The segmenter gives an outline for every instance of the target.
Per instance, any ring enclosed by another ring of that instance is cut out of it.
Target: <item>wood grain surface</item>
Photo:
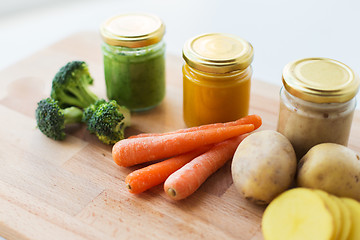
[[[210,177],[196,193],[183,201],[175,202],[167,198],[161,185],[136,196],[128,193],[124,181],[127,174],[140,166],[128,168],[119,167],[112,160],[111,147],[101,143],[81,125],[75,125],[68,130],[68,136],[65,141],[54,141],[46,137],[37,129],[34,114],[37,101],[50,95],[51,79],[61,66],[72,60],[83,60],[87,62],[95,82],[92,89],[99,97],[105,97],[102,57],[100,48],[101,40],[97,33],[83,32],[71,36],[2,71],[0,77],[0,235],[8,239],[97,239],[230,239],[261,240],[261,219],[264,207],[255,206],[241,197],[233,186],[230,170],[230,162]],[[182,59],[178,56],[167,55],[167,93],[164,101],[156,108],[150,111],[131,115],[133,126],[126,131],[127,136],[141,132],[163,132],[185,127],[182,117]],[[260,115],[263,119],[262,129],[275,129],[277,120],[279,87],[255,80],[252,84],[251,106],[250,113]],[[357,111],[351,136],[350,147],[358,151],[360,145],[355,136],[359,135],[360,118]]]

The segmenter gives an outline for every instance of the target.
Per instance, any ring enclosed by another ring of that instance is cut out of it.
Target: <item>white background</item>
[[[255,78],[280,85],[282,68],[290,61],[306,57],[329,57],[340,61],[348,65],[358,73],[360,72],[360,1],[354,0],[304,0],[300,1],[282,0],[267,1],[263,0],[232,1],[220,0],[117,0],[76,0],[72,1],[66,0],[0,0],[0,70],[13,63],[75,32],[86,30],[98,31],[100,24],[107,18],[118,13],[131,12],[149,12],[160,16],[166,24],[167,29],[165,38],[168,52],[181,56],[182,46],[187,39],[199,34],[209,32],[222,32],[235,34],[251,42],[255,51],[255,57],[253,64]]]
[[[165,39],[167,46],[167,51],[180,57],[183,44],[188,39],[196,35],[209,32],[221,32],[234,34],[246,39],[252,43],[255,51],[255,58],[253,64],[255,78],[280,85],[282,69],[286,63],[296,59],[308,57],[328,57],[341,61],[360,73],[360,1],[354,0],[303,0],[299,1],[283,0],[241,0],[235,1],[217,0],[102,0],[0,0],[0,70],[73,33],[81,31],[98,31],[100,25],[106,18],[120,13],[133,12],[148,12],[161,16],[167,27]]]

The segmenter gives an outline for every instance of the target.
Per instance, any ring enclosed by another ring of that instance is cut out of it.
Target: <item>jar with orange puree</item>
[[[233,35],[216,33],[201,35],[191,39],[185,43],[183,50],[183,56],[185,63],[183,66],[183,111],[185,124],[189,127],[212,123],[232,121],[248,115],[249,106],[252,71],[251,63],[253,59],[253,48],[251,44],[245,40]]]

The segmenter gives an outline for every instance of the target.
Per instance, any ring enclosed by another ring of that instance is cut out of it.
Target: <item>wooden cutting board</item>
[[[105,87],[103,74],[102,57],[100,48],[101,40],[97,33],[83,32],[69,37],[0,72],[0,235],[8,239],[95,239],[232,239],[261,240],[261,219],[264,207],[255,206],[242,198],[233,186],[230,170],[230,162],[209,178],[197,192],[183,201],[175,202],[167,198],[160,185],[138,196],[128,193],[124,183],[125,176],[138,167],[126,168],[117,166],[112,160],[111,147],[102,144],[82,126],[75,126],[71,128],[65,141],[54,141],[44,136],[36,127],[34,111],[39,100],[49,96],[52,78],[61,66],[72,60],[85,60],[89,65],[90,71],[95,80],[93,90],[99,97],[105,97]],[[127,131],[127,135],[143,132],[163,132],[185,127],[182,118],[182,59],[178,56],[167,55],[167,95],[161,105],[150,111],[132,115],[132,127]],[[262,129],[275,129],[278,111],[278,86],[254,80],[252,85],[251,106],[250,113],[260,115],[263,119]],[[354,137],[359,135],[360,119],[357,111],[351,135],[350,147],[359,152],[360,144]]]

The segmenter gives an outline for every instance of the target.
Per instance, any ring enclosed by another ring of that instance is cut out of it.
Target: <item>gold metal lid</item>
[[[324,58],[307,58],[292,62],[286,65],[283,71],[283,83],[286,90],[294,96],[307,101],[319,103],[345,102],[352,99],[358,92],[360,80],[359,81],[359,76],[354,73],[353,70],[344,64],[335,60]]]
[[[143,47],[151,45],[157,43],[162,39],[165,32],[165,26],[161,20],[161,19],[154,15],[134,13],[135,14],[125,14],[112,17],[105,21],[100,30],[103,40],[108,44],[114,46],[120,46],[132,48]]]
[[[183,49],[183,58],[189,66],[204,72],[215,73],[226,73],[247,68],[251,63],[253,59],[253,48],[250,43],[243,39],[233,35],[217,33],[211,33],[198,36],[191,39],[186,42]]]

